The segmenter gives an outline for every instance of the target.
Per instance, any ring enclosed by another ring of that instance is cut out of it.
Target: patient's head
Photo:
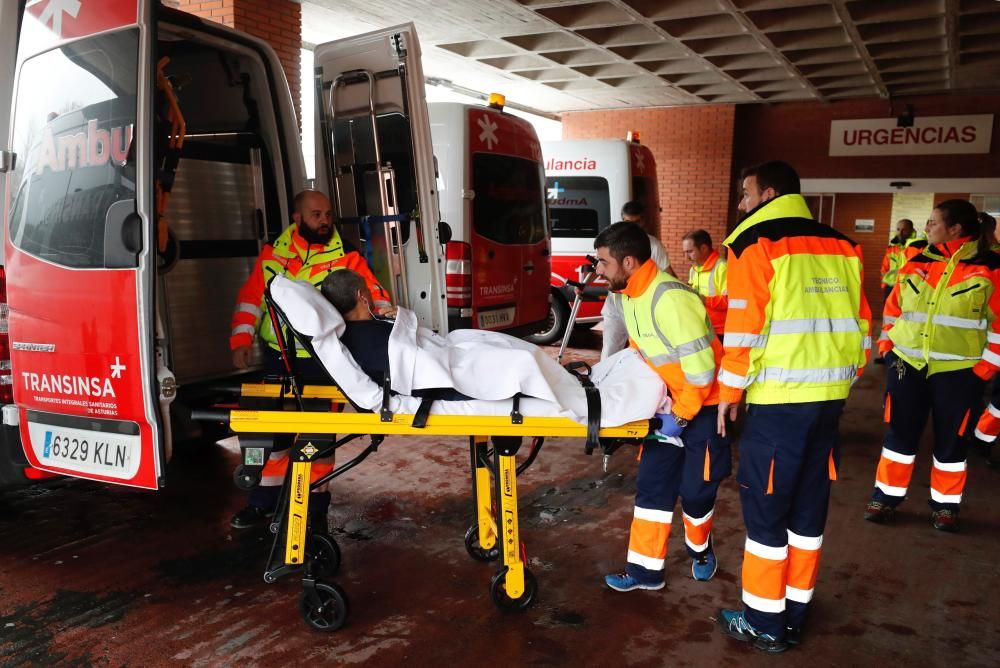
[[[349,269],[340,269],[332,272],[324,280],[321,285],[321,291],[324,297],[341,313],[345,321],[366,320],[372,319],[371,308],[372,296],[363,278],[357,273]]]

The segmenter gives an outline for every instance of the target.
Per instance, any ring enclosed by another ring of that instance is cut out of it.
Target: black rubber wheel
[[[332,632],[341,628],[345,623],[348,613],[348,600],[344,591],[338,585],[316,582],[315,588],[319,603],[312,599],[307,592],[303,592],[300,601],[299,609],[303,619],[309,626],[319,631]]]
[[[537,594],[537,582],[531,571],[524,568],[524,578],[525,590],[518,599],[511,599],[507,594],[505,584],[506,569],[499,571],[492,579],[490,589],[491,598],[498,609],[505,613],[522,612],[531,607]]]
[[[569,318],[570,308],[561,296],[553,294],[549,307],[549,311],[544,329],[537,333],[523,337],[528,341],[537,345],[549,345],[561,341]]]
[[[467,552],[474,560],[485,562],[496,561],[500,557],[499,542],[498,540],[492,549],[486,549],[481,546],[479,541],[478,524],[473,524],[466,532],[464,541]]]
[[[255,473],[249,473],[247,467],[241,464],[234,469],[233,478],[236,487],[243,490],[249,490],[255,487],[260,483],[261,477],[259,468]]]
[[[312,533],[307,540],[306,553],[306,560],[312,560],[315,576],[321,578],[332,577],[340,568],[342,561],[342,554],[338,544],[330,535],[323,533]]]

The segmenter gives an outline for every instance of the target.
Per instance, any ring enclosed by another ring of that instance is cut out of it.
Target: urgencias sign
[[[925,155],[930,154],[981,154],[990,152],[993,121],[993,114],[968,115],[916,117],[913,127],[905,128],[897,127],[896,120],[892,118],[841,120],[831,122],[829,156]]]

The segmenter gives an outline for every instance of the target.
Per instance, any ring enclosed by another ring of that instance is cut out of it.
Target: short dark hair
[[[627,202],[622,206],[621,213],[621,217],[630,216],[637,216],[641,217],[645,215],[646,211],[646,208],[642,202],[638,200],[632,200]]]
[[[934,208],[941,211],[944,222],[948,228],[960,224],[963,236],[980,237],[981,227],[977,209],[968,200],[952,199],[937,204]]]
[[[712,239],[709,233],[705,230],[701,229],[697,229],[687,233],[682,237],[682,241],[690,239],[694,243],[695,247],[705,246],[712,247]]]
[[[800,178],[794,168],[786,162],[775,160],[744,168],[740,174],[740,184],[746,178],[752,176],[756,178],[758,188],[762,191],[768,188],[773,188],[778,195],[800,194]]]
[[[907,218],[903,218],[899,220],[898,219],[897,223],[905,223],[911,226],[911,227],[915,225],[914,224],[912,220]]]
[[[367,287],[363,278],[357,273],[349,269],[344,268],[333,271],[324,279],[321,285],[321,292],[326,299],[343,315],[354,309],[357,304],[359,291],[364,291]]]
[[[632,223],[620,221],[603,230],[594,240],[594,248],[607,247],[610,255],[619,262],[623,261],[625,257],[631,256],[636,258],[641,263],[645,263],[651,256],[651,249],[649,237],[641,228]]]

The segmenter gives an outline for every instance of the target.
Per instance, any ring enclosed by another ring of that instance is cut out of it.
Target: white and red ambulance
[[[569,140],[543,143],[547,192],[552,229],[552,261],[550,314],[544,329],[528,339],[544,345],[562,339],[576,291],[570,281],[580,282],[586,277],[587,255],[593,255],[593,239],[612,223],[619,221],[622,205],[635,199],[645,205],[645,231],[657,237],[659,233],[660,213],[655,160],[649,148],[639,143],[637,132],[625,140]],[[606,283],[599,280],[586,289],[575,322],[579,326],[592,326],[601,320],[601,308],[607,293]]]
[[[147,0],[74,1],[3,2],[0,26],[0,105],[12,91],[9,133],[0,126],[0,170],[4,240],[0,316],[0,487],[55,473],[148,489],[161,487],[179,415],[207,400],[212,385],[235,374],[228,348],[229,324],[237,293],[261,248],[289,223],[292,198],[307,183],[293,104],[278,57],[265,42]],[[331,194],[343,223],[342,235],[356,244],[396,302],[415,311],[422,325],[448,331],[446,228],[440,225],[432,139],[418,42],[411,24],[321,45],[316,49],[317,187]],[[472,324],[502,329],[539,315],[499,312],[513,303],[506,270],[475,259],[479,249],[488,260],[514,248],[521,267],[533,262],[538,273],[549,274],[542,173],[536,169],[536,182],[508,180],[480,188],[474,174],[457,178],[472,205],[475,183],[485,200],[504,206],[524,205],[517,217],[484,217],[483,228],[499,246],[477,241],[475,219],[457,237],[472,247],[473,286],[484,286],[483,300],[472,300]],[[470,152],[521,157],[487,133],[469,138]],[[169,206],[157,208],[157,193],[170,190]],[[537,194],[536,213],[526,212],[532,190]],[[527,225],[505,238],[501,226]],[[13,62],[13,85],[4,71]]]

